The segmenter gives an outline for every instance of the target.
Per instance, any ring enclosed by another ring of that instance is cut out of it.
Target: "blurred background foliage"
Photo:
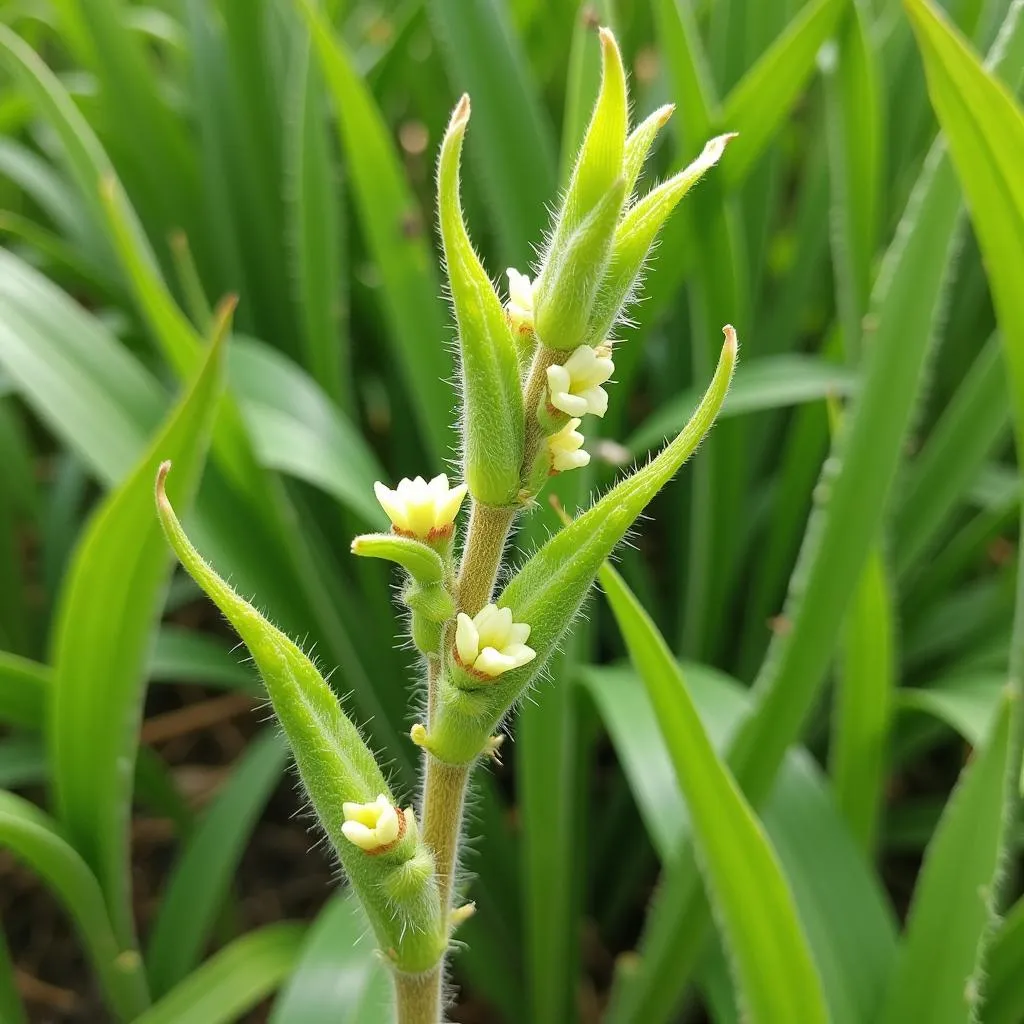
[[[473,237],[492,275],[531,264],[597,91],[596,25],[614,25],[630,67],[635,121],[667,101],[678,109],[644,176],[647,184],[684,165],[720,130],[741,134],[671,222],[616,356],[617,382],[590,469],[558,483],[563,504],[574,509],[685,422],[730,321],[742,339],[742,362],[723,422],[689,469],[659,499],[618,567],[678,656],[710,732],[722,747],[755,705],[763,760],[741,749],[732,766],[755,801],[787,873],[835,1022],[965,1020],[964,988],[991,920],[978,891],[1009,865],[1000,766],[1014,763],[1004,704],[1018,566],[1019,481],[1011,441],[1011,397],[984,265],[941,143],[910,21],[894,0],[396,0],[3,0],[0,39],[0,775],[0,841],[20,863],[0,859],[9,954],[0,955],[2,1020],[123,1018],[153,1021],[262,1019],[284,1022],[385,1019],[387,992],[351,905],[327,894],[328,868],[306,852],[281,744],[259,708],[259,683],[187,579],[146,571],[156,523],[127,508],[152,482],[131,476],[184,381],[190,381],[221,297],[239,298],[226,364],[229,389],[194,510],[195,534],[239,590],[314,652],[390,764],[397,791],[412,798],[416,754],[408,740],[413,656],[399,641],[388,569],[349,557],[350,536],[383,523],[371,484],[453,467],[452,329],[439,268],[432,196],[435,152],[454,101],[467,90],[474,107],[463,193]],[[656,717],[601,597],[521,715],[503,761],[480,781],[472,824],[475,915],[456,961],[460,1021],[737,1020],[724,954],[694,923],[688,817]],[[947,17],[1015,94],[1024,60],[1020,2],[946,0]],[[1018,904],[993,938],[984,1022],[1024,1020],[1024,910]],[[930,901],[903,941],[897,937],[932,836]],[[526,548],[558,525],[544,507],[520,531]],[[942,812],[969,751],[980,744],[980,767]],[[121,486],[99,525],[85,526],[104,491]],[[306,872],[314,884],[292,899],[287,882]],[[796,561],[814,505],[818,532]],[[829,449],[848,430],[845,463]],[[51,923],[45,887],[63,908]]]

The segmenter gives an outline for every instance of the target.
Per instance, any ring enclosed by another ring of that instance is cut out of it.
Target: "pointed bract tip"
[[[657,123],[659,128],[664,126],[672,117],[676,108],[675,103],[670,103],[662,106],[655,112],[657,116]]]
[[[449,129],[462,126],[468,122],[471,112],[471,105],[469,93],[463,93],[455,107],[452,114]]]
[[[735,354],[738,348],[738,341],[736,332],[733,326],[729,325],[725,325],[722,330],[725,337],[724,347],[731,353]]]
[[[160,502],[166,502],[167,500],[165,489],[165,484],[166,478],[172,467],[172,462],[169,460],[164,460],[159,466],[156,478],[155,489],[157,500]]]

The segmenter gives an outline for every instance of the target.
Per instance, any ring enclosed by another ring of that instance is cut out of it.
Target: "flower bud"
[[[514,268],[508,268],[506,272],[508,283],[508,290],[509,298],[506,306],[506,310],[511,327],[516,334],[527,333],[532,333],[534,328],[533,283],[528,275],[521,273]]]
[[[583,467],[589,464],[590,454],[581,448],[586,438],[577,429],[581,423],[580,418],[571,418],[561,430],[545,439],[551,461],[551,472],[563,472]]]
[[[438,171],[438,205],[441,234],[454,310],[458,326],[462,378],[465,478],[475,499],[489,505],[502,506],[516,502],[524,447],[524,419],[519,360],[510,320],[473,247],[464,223],[460,197],[459,167],[462,144],[470,113],[469,96],[463,96],[453,113],[441,149]],[[524,303],[526,298],[517,281],[517,298]]]

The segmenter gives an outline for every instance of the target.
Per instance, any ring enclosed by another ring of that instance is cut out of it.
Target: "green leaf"
[[[831,396],[843,397],[853,395],[858,379],[854,371],[815,356],[788,354],[756,358],[746,361],[738,367],[733,384],[719,415],[724,418],[822,400]],[[626,447],[638,456],[682,426],[697,403],[698,395],[689,391],[664,404],[643,423],[626,442]]]
[[[530,260],[544,227],[544,208],[555,192],[555,163],[550,126],[533,82],[529,79],[527,62],[516,35],[511,31],[504,5],[493,0],[468,5],[458,0],[429,0],[426,6],[449,71],[453,92],[468,92],[481,115],[477,137],[469,142],[471,161],[479,169],[484,192],[505,262],[522,267]]]
[[[954,729],[971,745],[981,746],[989,734],[1006,685],[1006,673],[984,672],[985,673],[957,674],[942,678],[926,687],[902,687],[897,694],[898,703],[901,708],[917,710],[931,715]]]
[[[240,937],[214,955],[147,1011],[135,1019],[137,1024],[179,1024],[183,1021],[202,1021],[206,1024],[230,1024],[243,1018],[246,1013],[275,991],[290,974],[296,963],[306,935],[306,926],[298,923],[280,923],[266,926]]]
[[[32,804],[12,794],[0,791],[0,847],[6,848],[42,878],[71,916],[111,1006],[121,1020],[134,1020],[149,1002],[142,962],[137,952],[118,941],[107,912],[104,895],[96,878],[78,853],[61,835],[55,822]]]
[[[0,1018],[9,1024],[28,1024],[27,1012],[19,994],[14,968],[4,935],[0,932]]]
[[[157,382],[126,349],[116,343],[103,327],[42,276],[9,252],[0,251],[0,361],[47,427],[64,439],[101,481],[109,485],[123,479],[142,450],[146,436],[159,421],[167,399]]]
[[[866,856],[872,856],[876,843],[878,826],[885,799],[886,774],[889,763],[888,751],[895,686],[896,663],[893,598],[883,558],[876,550],[870,557],[857,588],[844,633],[837,691],[834,701],[829,763],[836,803]]]
[[[975,1015],[982,999],[982,983],[975,971],[980,948],[994,922],[992,881],[1001,865],[1007,823],[1003,802],[1008,788],[1015,785],[1017,777],[1007,772],[1013,699],[1008,693],[1003,699],[986,743],[974,753],[945,809],[938,828],[926,852],[909,913],[902,952],[892,977],[886,1004],[878,1019],[886,1024],[918,1020],[936,1024],[959,1024]]]
[[[49,667],[8,652],[0,651],[0,722],[29,729],[38,729],[43,720],[50,679]]]
[[[320,488],[371,526],[384,525],[387,521],[373,495],[373,481],[385,478],[383,468],[361,434],[335,406],[321,388],[295,363],[267,345],[254,339],[234,338],[228,357],[228,376],[259,463]]]
[[[982,1024],[1015,1024],[1024,1017],[1024,985],[1020,982],[1024,975],[1024,899],[1018,899],[1002,921],[993,941],[986,965],[985,995],[981,1016]]]
[[[836,299],[848,363],[859,362],[861,324],[869,305],[874,256],[878,244],[882,201],[884,145],[882,99],[876,53],[871,47],[869,14],[863,0],[848,3],[835,47],[826,43],[819,60],[823,67],[826,90],[826,126],[832,198],[832,251],[836,272]]]
[[[376,1024],[391,1019],[393,998],[390,980],[367,935],[365,917],[353,895],[339,893],[328,902],[308,932],[290,978],[275,1001],[269,1024],[321,1024],[326,1018],[338,1024]]]
[[[48,767],[45,749],[40,739],[35,736],[11,735],[0,742],[0,789],[16,789],[27,786],[37,786],[45,783],[48,775]]]
[[[999,339],[993,336],[986,343],[934,426],[922,450],[907,468],[901,491],[901,499],[894,525],[896,566],[901,575],[906,574],[934,547],[942,529],[978,475],[979,468],[1010,430],[1010,415],[1003,355]]]
[[[357,74],[342,43],[333,38],[328,21],[306,0],[298,0],[310,30],[337,114],[342,148],[347,157],[354,199],[369,251],[381,276],[382,301],[398,363],[430,451],[437,464],[448,458],[451,399],[445,380],[452,374],[446,352],[443,309],[432,255],[422,233],[415,204],[386,125],[370,92]]]
[[[833,32],[847,0],[815,0],[804,8],[723,101],[719,123],[725,131],[737,132],[739,137],[731,148],[731,155],[723,170],[728,186],[735,187],[744,181],[794,104],[814,70],[816,57],[820,48]]]
[[[154,998],[160,998],[196,968],[231,889],[241,856],[267,800],[280,780],[288,751],[282,739],[274,730],[251,742],[215,801],[207,809],[180,856],[165,887],[149,941],[146,962]]]
[[[752,1024],[790,1020],[829,1021],[821,981],[797,913],[793,894],[769,838],[727,768],[715,752],[694,705],[684,679],[660,633],[615,571],[605,564],[600,573],[601,583],[649,696],[691,816],[695,844],[709,894],[736,977],[739,1002]]]
[[[192,388],[174,409],[129,477],[103,501],[80,540],[62,592],[56,619],[53,660],[54,675],[48,732],[57,809],[69,838],[100,879],[120,939],[127,947],[134,936],[126,830],[131,812],[131,773],[144,694],[144,668],[154,624],[161,608],[170,566],[159,525],[151,513],[151,480],[161,460],[174,456],[183,466],[176,493],[187,506],[198,485],[222,384],[223,344],[213,344]]]
[[[880,883],[862,857],[831,800],[828,784],[814,759],[804,749],[790,750],[762,811],[762,821],[791,882],[798,910],[820,971],[832,1022],[850,1024],[873,1020],[887,983],[896,949],[896,923]],[[663,864],[670,864],[691,832],[689,816],[654,707],[638,675],[620,665],[583,668],[580,679],[593,696],[624,771],[642,819]],[[681,668],[706,728],[717,749],[722,750],[751,705],[747,689],[706,666],[685,662]]]
[[[347,267],[343,267],[343,214],[340,208],[337,184],[338,175],[327,140],[326,103],[319,69],[313,64],[309,38],[297,39],[288,88],[285,144],[286,213],[293,256],[293,290],[303,332],[304,361],[309,372],[329,397],[347,411],[352,411],[354,400],[348,362],[350,345],[344,308]]]
[[[461,201],[460,164],[463,140],[470,116],[469,95],[464,95],[454,110],[442,144],[438,168],[438,215],[450,290],[457,323],[461,362],[462,415],[464,476],[474,499],[488,505],[503,506],[516,504],[524,455],[524,425],[523,392],[516,346],[508,316],[472,244],[465,225]]]
[[[957,233],[961,200],[953,171],[939,145],[928,157],[877,280],[872,303],[874,318],[862,384],[833,459],[827,461],[796,569],[784,616],[789,628],[773,637],[755,688],[757,708],[740,729],[728,760],[731,768],[755,806],[771,781],[787,747],[797,738],[820,692],[850,600],[881,525],[907,432],[916,410]],[[650,910],[640,954],[644,970],[620,980],[609,1013],[610,1024],[638,1019],[654,1024],[669,1020],[700,954],[704,930],[711,921],[700,890],[686,886],[686,875],[669,869],[670,876]],[[1023,19],[1012,18],[1007,23],[1016,44],[1024,43]]]
[[[973,55],[968,47],[928,2],[921,0],[903,0],[923,56],[931,100],[949,143],[950,153],[962,185],[983,257],[1004,345],[1018,435],[1018,450],[1024,450],[1024,348],[1018,341],[1024,334],[1024,301],[1017,270],[1024,262],[1024,180],[1019,172],[1024,151],[1024,115],[1007,87]],[[1003,35],[1006,49],[1014,15],[1011,9]]]

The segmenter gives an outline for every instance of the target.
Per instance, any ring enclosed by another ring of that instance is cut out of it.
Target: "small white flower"
[[[533,295],[533,283],[528,275],[523,274],[513,268],[508,268],[506,272],[509,284],[509,298],[506,309],[513,330],[519,333],[533,330],[534,320]]]
[[[548,449],[552,457],[552,463],[554,471],[561,472],[583,467],[589,464],[590,458],[589,453],[582,449],[584,437],[577,429],[582,421],[578,418],[571,418],[559,432],[547,438]]]
[[[465,668],[491,678],[526,664],[535,658],[536,652],[525,643],[532,628],[526,623],[514,623],[511,610],[488,604],[471,619],[466,613],[458,613],[455,646],[458,660]]]
[[[375,852],[394,843],[402,833],[403,815],[383,793],[374,802],[365,804],[347,802],[343,803],[344,822],[341,827],[343,835],[352,843],[366,852]]]
[[[465,483],[450,489],[447,477],[442,474],[427,482],[421,477],[402,479],[395,490],[390,489],[380,482],[374,484],[375,495],[391,520],[396,532],[428,540],[446,536],[451,533],[452,527],[468,488]]]
[[[604,346],[595,349],[587,345],[580,345],[563,365],[553,365],[547,369],[547,379],[551,405],[570,416],[581,417],[589,412],[603,418],[608,408],[608,395],[602,386],[615,370],[609,347]]]

